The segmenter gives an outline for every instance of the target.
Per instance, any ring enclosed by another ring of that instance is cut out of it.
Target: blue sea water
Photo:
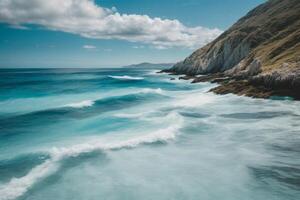
[[[208,92],[216,84],[204,83],[192,84],[188,81],[171,80],[168,74],[157,74],[155,69],[133,69],[119,68],[117,69],[0,69],[0,200],[55,200],[59,199],[70,200],[171,200],[202,200],[296,200],[300,198],[300,103],[296,101],[255,99],[230,95],[218,95]]]

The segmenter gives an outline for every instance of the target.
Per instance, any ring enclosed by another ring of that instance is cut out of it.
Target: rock
[[[252,85],[247,81],[230,81],[230,82],[222,84],[219,86],[210,90],[211,91],[216,93],[217,94],[224,94],[233,93],[239,95],[243,95],[251,97],[260,98],[268,98],[274,95],[273,91],[263,87],[255,87]]]
[[[221,79],[225,77],[222,76],[224,75],[220,73],[216,73],[214,74],[206,75],[194,78],[194,81],[193,79],[192,83],[205,82],[213,82],[218,79],[221,78]]]
[[[188,80],[196,78],[194,77],[196,76],[192,76],[187,75],[179,77],[179,80]]]
[[[201,74],[206,76],[194,78],[193,83],[208,81],[222,84],[214,92],[222,93],[228,91],[235,93],[259,97],[268,97],[271,93],[282,94],[289,94],[297,97],[300,90],[300,0],[269,0],[251,11],[247,15],[243,17],[231,27],[212,42],[197,50],[184,60],[174,65],[168,72],[174,74],[184,74],[189,77]],[[266,91],[266,96],[260,93]],[[244,90],[238,87],[246,87]],[[229,87],[227,90],[223,87]]]
[[[259,59],[254,59],[249,65],[239,64],[233,68],[229,70],[228,70],[224,73],[225,75],[234,77],[237,79],[246,79],[250,77],[254,76],[258,74],[262,71],[261,68],[261,63]]]

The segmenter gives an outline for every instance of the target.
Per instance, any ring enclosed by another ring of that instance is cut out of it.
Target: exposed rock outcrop
[[[212,75],[218,73],[218,82],[222,84],[219,89],[219,94],[221,86],[223,91],[227,90],[224,87],[229,87],[228,82],[228,78],[225,78],[224,85],[221,80],[220,73],[225,77],[231,78],[230,91],[239,94],[243,94],[241,91],[234,92],[233,86],[235,83],[239,86],[256,88],[258,91],[267,92],[268,96],[279,93],[292,95],[297,98],[299,92],[300,94],[300,0],[270,0],[251,11],[221,35],[217,39],[196,51],[190,56],[183,61],[176,64],[168,71],[175,74],[185,74],[190,76],[201,74],[210,74],[208,77],[200,79],[208,79],[213,82]],[[249,95],[245,91],[244,95]],[[256,95],[259,97],[265,95]],[[193,82],[197,82],[196,78]],[[282,93],[284,91],[291,91]]]

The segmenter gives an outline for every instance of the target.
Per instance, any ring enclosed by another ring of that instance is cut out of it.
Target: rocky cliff
[[[217,39],[196,51],[190,56],[183,61],[174,65],[169,71],[173,73],[190,75],[207,74],[218,74],[218,78],[221,86],[213,90],[218,93],[224,93],[231,92],[236,93],[235,84],[254,87],[261,93],[262,87],[267,96],[274,95],[290,95],[300,99],[300,0],[270,0],[252,10],[221,35]],[[249,88],[245,88],[245,92],[239,93],[251,96],[260,96],[253,93],[250,95],[247,92]],[[222,76],[225,81],[220,81]]]

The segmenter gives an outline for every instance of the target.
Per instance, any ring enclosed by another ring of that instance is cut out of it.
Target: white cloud
[[[83,48],[86,49],[96,49],[96,46],[90,45],[84,45]]]
[[[139,42],[152,45],[161,49],[173,47],[185,47],[192,48],[201,46],[217,37],[222,32],[218,29],[211,29],[203,27],[187,27],[177,20],[173,20],[157,18],[152,18],[146,15],[126,14],[120,14],[115,7],[110,9],[99,6],[92,0],[53,0],[49,1],[41,0],[0,0],[0,22],[8,23],[14,26],[23,26],[29,24],[34,24],[39,25],[51,30],[60,31],[81,35],[83,37],[99,39],[119,39],[134,42]]]

